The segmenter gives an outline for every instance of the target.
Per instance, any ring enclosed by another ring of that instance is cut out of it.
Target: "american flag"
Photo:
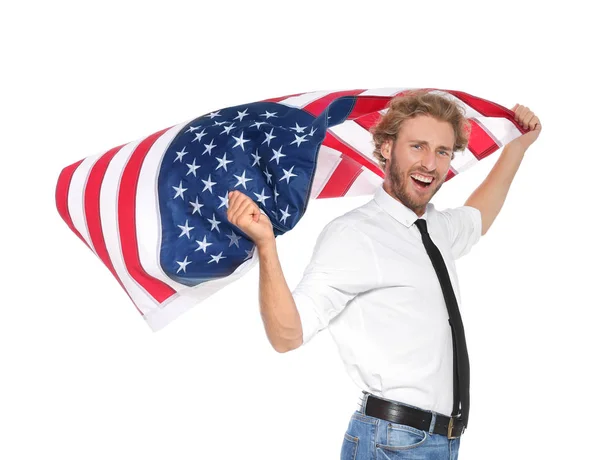
[[[310,199],[333,198],[373,194],[383,180],[383,173],[373,155],[372,137],[369,130],[385,111],[391,98],[417,88],[385,88],[301,93],[220,109],[79,161],[64,168],[58,178],[55,197],[58,211],[68,226],[99,258],[115,277],[152,330],[159,330],[184,312],[248,272],[259,260],[252,240],[227,219],[228,191],[239,190],[251,197],[272,222],[276,237],[290,231],[305,213]],[[464,107],[472,129],[468,148],[454,155],[447,181],[525,132],[515,120],[513,112],[495,103],[458,91],[427,88],[430,92],[442,94]]]

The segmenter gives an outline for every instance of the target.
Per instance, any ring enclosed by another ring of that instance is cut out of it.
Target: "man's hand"
[[[229,204],[227,212],[227,216],[228,220],[239,228],[251,238],[258,248],[264,243],[268,243],[275,239],[272,225],[270,219],[264,214],[261,211],[257,204],[249,197],[245,194],[237,190],[229,191]]]
[[[542,127],[539,119],[528,107],[517,104],[511,109],[515,114],[515,118],[523,128],[529,131],[510,142],[509,144],[514,143],[519,145],[524,149],[526,149],[535,142],[541,132]]]

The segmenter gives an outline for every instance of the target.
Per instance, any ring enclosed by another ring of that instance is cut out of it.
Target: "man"
[[[267,335],[275,351],[286,352],[305,344],[321,330],[328,327],[336,343],[348,374],[363,391],[361,409],[353,414],[343,439],[341,459],[404,458],[419,451],[420,459],[456,459],[467,415],[460,415],[452,418],[453,402],[458,407],[455,345],[459,338],[449,321],[448,289],[452,289],[459,304],[460,296],[454,260],[466,254],[487,231],[501,209],[511,183],[527,148],[536,140],[541,130],[539,119],[528,108],[517,104],[513,109],[517,121],[529,131],[508,144],[486,179],[461,207],[439,211],[429,202],[445,181],[455,151],[465,149],[468,143],[469,125],[460,106],[442,96],[425,92],[414,92],[392,99],[386,113],[372,130],[375,147],[374,154],[385,173],[385,179],[371,201],[332,220],[323,230],[317,240],[311,261],[293,294],[288,287],[279,262],[271,222],[252,199],[239,191],[230,192],[228,219],[252,238],[258,250],[260,265],[260,308]],[[442,254],[450,281],[443,290],[425,242],[429,237]]]

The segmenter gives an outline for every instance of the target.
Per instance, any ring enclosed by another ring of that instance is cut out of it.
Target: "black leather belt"
[[[365,415],[374,417],[394,423],[406,425],[429,432],[432,417],[432,413],[379,398],[369,393],[364,392],[367,399],[365,407]],[[449,417],[441,414],[437,414],[433,432],[437,434],[446,435],[450,440],[461,436],[465,429],[463,421],[458,417]]]

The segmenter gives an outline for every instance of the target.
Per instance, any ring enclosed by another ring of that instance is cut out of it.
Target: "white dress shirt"
[[[450,416],[453,406],[453,347],[447,309],[440,284],[415,222],[418,217],[413,211],[387,193],[381,184],[372,200],[336,218],[327,224],[317,239],[310,263],[305,270],[302,279],[292,293],[301,319],[304,344],[327,326],[337,346],[347,372],[360,389],[381,397],[401,402]],[[461,302],[454,260],[468,253],[481,236],[481,212],[474,207],[464,206],[438,211],[430,201],[422,218],[426,220],[429,234],[445,259],[459,307]]]

